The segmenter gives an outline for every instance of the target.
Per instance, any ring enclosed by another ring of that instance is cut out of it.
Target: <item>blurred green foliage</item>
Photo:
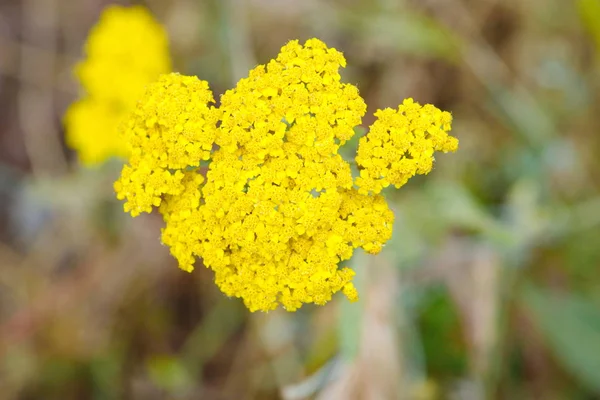
[[[464,333],[461,328],[461,318],[451,297],[444,288],[433,288],[427,296],[427,304],[423,305],[418,323],[420,331],[423,335],[422,343],[427,364],[427,375],[445,378],[455,376],[461,376],[467,373],[467,360],[465,356],[466,350]]]

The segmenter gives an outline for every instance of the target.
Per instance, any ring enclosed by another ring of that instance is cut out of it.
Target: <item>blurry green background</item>
[[[377,108],[397,106],[407,96],[452,112],[460,149],[456,154],[438,156],[435,171],[387,194],[396,214],[394,237],[376,258],[359,253],[351,260],[362,301],[350,305],[341,295],[325,307],[304,307],[297,313],[250,314],[237,299],[228,299],[213,285],[211,272],[201,267],[191,274],[180,271],[160,241],[161,217],[151,214],[131,220],[111,193],[121,164],[116,160],[99,168],[82,168],[64,144],[61,116],[79,90],[71,72],[89,30],[108,0],[1,0],[0,5],[0,399],[8,399],[528,399],[600,399],[600,116],[599,90],[600,0],[327,0],[149,0],[145,3],[169,31],[176,70],[208,80],[218,96],[255,66],[274,57],[287,40],[317,37],[344,53],[348,61],[343,80],[357,84],[370,109],[364,123],[368,127]]]

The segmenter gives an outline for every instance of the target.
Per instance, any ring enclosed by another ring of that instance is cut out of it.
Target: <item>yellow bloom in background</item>
[[[126,7],[113,5],[107,7],[102,13],[98,22],[91,30],[84,49],[86,58],[76,68],[76,74],[87,94],[99,100],[116,101],[130,108],[142,95],[147,84],[156,80],[160,74],[171,72],[171,67],[168,36],[164,28],[147,9],[141,6]]]
[[[171,71],[168,38],[164,29],[145,8],[138,6],[131,7],[109,6],[103,12],[98,23],[92,28],[85,46],[85,59],[76,66],[76,75],[84,91],[83,98],[72,104],[67,111],[64,119],[67,144],[77,152],[81,162],[86,165],[91,165],[101,163],[111,156],[128,156],[128,145],[119,133],[119,124],[132,110],[148,84],[155,81],[160,75]]]
[[[119,133],[118,127],[123,118],[124,110],[114,110],[109,103],[98,101],[90,97],[86,97],[71,104],[65,116],[66,137],[67,145],[71,148],[77,150],[79,159],[84,165],[93,165],[102,163],[111,156],[128,157],[128,149],[127,144]]]
[[[165,222],[162,239],[184,270],[191,271],[198,256],[215,272],[215,282],[226,295],[240,297],[251,311],[275,309],[279,304],[291,312],[306,303],[325,304],[340,290],[353,302],[359,296],[351,281],[355,271],[338,265],[351,257],[358,246],[373,254],[378,253],[391,236],[394,216],[380,190],[390,184],[400,186],[416,173],[428,173],[432,168],[434,151],[455,151],[458,141],[447,134],[450,129],[451,116],[430,105],[420,106],[408,99],[397,111],[385,110],[376,112],[378,119],[360,143],[356,162],[362,174],[354,180],[349,163],[338,154],[339,147],[352,137],[367,108],[354,85],[341,83],[339,69],[346,64],[343,54],[313,38],[302,45],[293,40],[284,46],[277,58],[255,68],[231,90],[222,95],[220,107],[215,108],[207,82],[176,74],[165,75],[150,86],[123,129],[132,150],[131,158],[115,185],[118,199],[126,199],[125,210],[134,216],[157,207]],[[205,177],[200,172],[201,162],[211,160]]]

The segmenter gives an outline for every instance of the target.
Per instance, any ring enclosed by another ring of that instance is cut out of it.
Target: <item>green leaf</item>
[[[180,359],[189,375],[194,376],[198,376],[201,372],[206,362],[213,357],[219,351],[241,326],[247,316],[245,307],[239,302],[234,301],[226,296],[219,295],[217,302],[189,335],[180,353]]]
[[[122,369],[123,362],[122,357],[122,351],[112,351],[104,352],[90,360],[89,365],[93,386],[94,400],[114,399],[119,397],[120,387],[114,383],[119,381],[119,378],[123,372]]]
[[[485,207],[478,202],[471,193],[469,189],[462,184],[453,182],[446,183],[437,183],[429,186],[430,195],[439,212],[440,217],[447,223],[457,226],[482,232],[494,237],[497,242],[504,242],[510,240],[510,236],[505,227],[501,226],[488,212]]]
[[[564,367],[582,384],[600,394],[600,308],[586,299],[566,294],[559,295],[535,286],[527,286],[522,291],[523,302],[529,309],[536,324],[547,340],[547,344]]]
[[[165,355],[152,357],[147,363],[148,374],[154,384],[155,384],[160,388],[164,389],[171,393],[175,393],[182,392],[189,388],[193,385],[192,378],[180,359],[175,357]]]
[[[463,376],[467,369],[468,356],[459,310],[445,287],[432,287],[427,294],[427,298],[418,318],[419,331],[424,333],[422,337],[422,344],[429,374],[434,376],[457,377]]]
[[[532,149],[538,151],[553,138],[557,136],[555,124],[549,112],[543,108],[537,100],[522,90],[511,90],[497,84],[487,83],[488,88],[490,91],[494,104],[492,111],[496,112],[507,126],[512,131]]]
[[[401,10],[391,13],[387,10],[380,10],[376,12],[372,12],[368,15],[351,12],[341,13],[342,19],[346,22],[345,26],[352,27],[353,31],[358,31],[370,46],[377,46],[402,53],[418,56],[444,59],[448,61],[454,61],[458,59],[458,51],[462,44],[460,38],[436,20],[414,10],[402,8]]]

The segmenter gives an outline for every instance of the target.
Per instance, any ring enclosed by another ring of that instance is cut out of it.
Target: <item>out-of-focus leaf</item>
[[[496,110],[501,116],[503,121],[531,147],[538,150],[553,137],[557,135],[554,124],[548,113],[541,106],[530,94],[523,91],[517,92],[498,86],[487,84],[496,106]]]
[[[395,219],[393,229],[393,234],[391,239],[385,248],[386,252],[399,268],[410,268],[418,262],[426,254],[428,247],[421,232],[417,230],[425,223],[422,218],[417,218],[411,219],[411,213],[418,213],[418,209],[414,207],[409,207],[410,212],[405,212],[404,209],[394,209]]]
[[[468,356],[464,341],[464,335],[462,331],[460,317],[455,305],[445,290],[439,288],[431,291],[429,301],[421,312],[419,319],[420,331],[428,333],[422,336],[422,341],[428,372],[437,376],[449,374],[456,378],[460,377],[467,370]]]
[[[524,303],[530,311],[535,322],[547,340],[547,343],[563,366],[577,379],[583,384],[596,392],[600,393],[600,308],[591,302],[573,295],[558,295],[536,286],[527,286],[522,291],[522,298]]]
[[[229,298],[222,296],[196,328],[189,336],[181,352],[181,359],[190,375],[194,376],[198,375],[207,360],[214,356],[239,328],[244,320],[244,310],[238,302],[234,302]]]
[[[427,295],[424,290],[419,290],[415,285],[407,285],[401,289],[401,294],[398,298],[399,302],[397,306],[400,311],[397,316],[397,326],[398,342],[403,344],[403,364],[407,381],[411,382],[416,385],[425,384],[427,377],[425,352],[423,344],[423,336],[417,326],[420,309],[423,297]]]
[[[315,371],[328,362],[335,354],[337,350],[338,340],[337,333],[334,328],[325,332],[322,336],[317,339],[306,355],[305,368],[310,372]]]
[[[80,362],[66,358],[60,358],[59,357],[47,359],[41,370],[40,375],[42,378],[43,386],[50,388],[57,388],[78,380],[84,376],[84,371]]]
[[[184,391],[192,386],[192,378],[183,364],[180,359],[170,356],[156,356],[148,360],[147,365],[148,373],[152,382],[159,387],[172,393],[176,393]]]
[[[538,184],[531,179],[524,178],[514,184],[507,196],[507,202],[504,215],[504,221],[507,225],[511,233],[511,240],[503,250],[510,252],[508,260],[520,265],[527,257],[529,250],[541,241],[550,236],[556,231],[557,227],[553,225],[556,221],[550,219],[547,212],[540,202],[540,188]]]
[[[557,102],[553,102],[554,96],[544,100],[547,105],[553,105],[552,110],[562,116],[568,117],[581,112],[593,100],[591,88],[588,87],[584,78],[575,70],[574,66],[559,58],[551,58],[541,63],[535,75],[540,86],[544,87],[553,91],[557,91],[561,94],[556,98]],[[598,4],[600,4],[600,0],[592,0]]]
[[[600,196],[597,196],[582,202],[577,205],[572,207],[568,210],[569,226],[565,227],[565,231],[569,229],[573,232],[582,231],[595,228],[600,224]]]
[[[460,44],[459,38],[437,21],[413,10],[403,9],[400,13],[378,12],[367,17],[351,13],[345,15],[349,26],[362,31],[364,39],[371,43],[395,50],[403,53],[423,56],[436,57],[448,60],[456,60],[458,56],[458,51]]]
[[[322,389],[328,384],[336,379],[339,379],[340,372],[343,371],[342,364],[338,358],[334,358],[313,374],[299,383],[287,386],[282,389],[282,398],[285,400],[297,400],[309,398]]]
[[[447,223],[463,228],[476,230],[486,234],[497,244],[501,245],[512,240],[510,232],[496,220],[481,206],[467,189],[462,185],[458,183],[449,183],[445,184],[437,184],[431,186],[431,196],[441,218]]]
[[[94,359],[90,363],[90,368],[94,389],[94,400],[113,399],[119,397],[119,387],[113,383],[118,381],[119,377],[122,372],[120,355],[116,352],[112,352]]]

